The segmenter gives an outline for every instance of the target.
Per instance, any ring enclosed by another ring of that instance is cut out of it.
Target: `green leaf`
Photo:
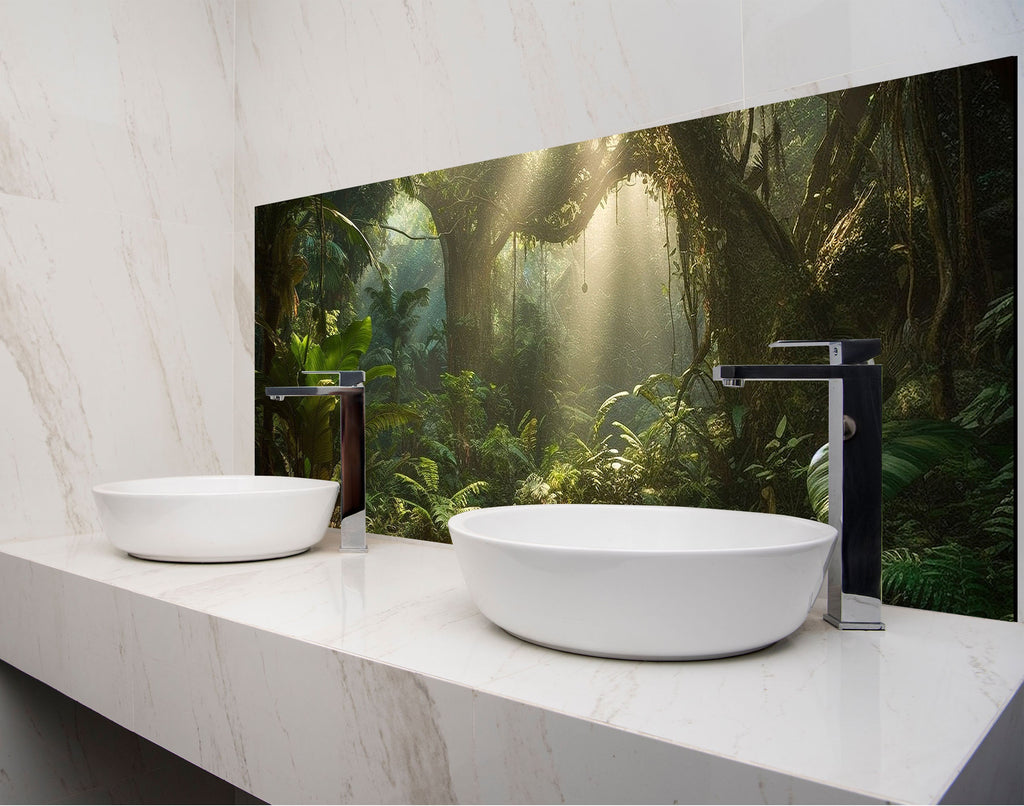
[[[367,405],[365,425],[368,443],[375,436],[383,431],[397,428],[422,421],[422,414],[413,406],[394,402],[386,401]]]
[[[366,377],[365,379],[367,383],[381,377],[396,377],[396,368],[390,364],[384,364],[382,365],[376,365],[367,369],[365,373]]]
[[[330,369],[347,370],[358,370],[359,358],[368,351],[372,335],[372,319],[368,316],[363,319],[354,321],[342,332],[325,339],[321,346],[323,353],[323,360],[328,364]]]
[[[608,413],[615,403],[619,400],[629,395],[625,390],[614,394],[605,400],[600,407],[594,420],[592,431],[593,438],[596,439]]]
[[[748,408],[743,405],[738,405],[731,407],[730,412],[732,422],[735,433],[738,437],[742,432],[743,421]]]
[[[882,430],[882,498],[891,498],[944,460],[961,454],[977,442],[971,433],[958,425],[949,422],[926,420],[909,420],[884,423]]]
[[[369,242],[359,228],[346,216],[331,205],[322,202],[322,210],[325,215],[330,217],[335,228],[339,230],[349,243],[362,249],[366,252],[371,264],[383,278],[384,272]]]
[[[882,474],[881,483],[883,500],[892,498],[944,460],[961,454],[977,443],[970,431],[954,423],[930,420],[907,420],[882,423]],[[810,463],[806,482],[810,504],[819,520],[828,520],[828,445],[823,445],[815,454]]]

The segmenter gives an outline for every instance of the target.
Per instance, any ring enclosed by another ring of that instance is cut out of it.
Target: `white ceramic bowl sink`
[[[694,508],[596,505],[527,505],[474,510],[450,518],[449,529],[467,586],[482,614],[509,633],[537,644],[586,655],[647,660],[684,660],[723,657],[757,650],[782,639],[802,625],[819,590],[837,531],[826,524],[788,516]]]
[[[144,559],[185,562],[224,562],[278,558],[299,553],[320,541],[329,523],[338,495],[338,482],[274,476],[189,476],[115,482],[97,485],[93,490],[106,537],[119,549]]]

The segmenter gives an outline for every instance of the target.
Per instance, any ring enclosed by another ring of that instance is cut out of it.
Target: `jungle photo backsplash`
[[[335,382],[299,371],[363,369],[367,375],[367,518],[370,531],[448,542],[447,518],[471,506],[602,502],[757,510],[827,520],[827,383],[762,383],[729,390],[710,380],[715,363],[826,362],[824,348],[771,351],[773,339],[881,338],[883,346],[883,600],[889,603],[1003,619],[1015,618],[1016,61],[1002,59],[265,205],[255,210],[256,473],[338,479],[338,415],[335,398],[268,400],[265,386]]]

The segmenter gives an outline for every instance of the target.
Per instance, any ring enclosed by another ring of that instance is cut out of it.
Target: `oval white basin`
[[[479,609],[490,620],[513,635],[541,645],[586,655],[647,660],[684,660],[722,657],[754,651],[786,637],[802,625],[818,593],[837,532],[826,524],[788,516],[694,508],[566,504],[496,507],[462,513],[449,519],[449,528],[465,581]]]
[[[303,552],[323,538],[338,496],[338,482],[286,477],[260,476],[189,476],[115,482],[97,485],[93,490],[105,534],[115,547],[143,559],[185,562],[226,562],[277,558]]]

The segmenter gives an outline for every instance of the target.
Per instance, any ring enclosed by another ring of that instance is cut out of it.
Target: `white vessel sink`
[[[142,559],[185,562],[223,562],[270,559],[303,552],[323,537],[338,497],[338,482],[274,476],[189,476],[135,480],[101,484],[92,489],[106,536],[117,548]]]
[[[511,634],[537,644],[586,655],[647,660],[686,660],[722,657],[755,651],[782,639],[800,627],[818,593],[837,532],[826,524],[788,516],[694,508],[594,505],[526,505],[475,510],[451,517],[449,527],[458,559],[470,593],[484,616]]]

